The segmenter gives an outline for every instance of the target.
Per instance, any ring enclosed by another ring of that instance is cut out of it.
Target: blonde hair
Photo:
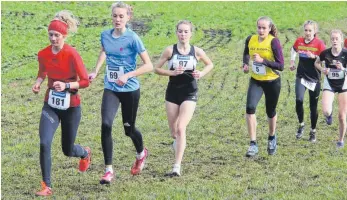
[[[191,32],[193,32],[194,28],[194,26],[192,22],[188,20],[181,20],[177,23],[176,28],[176,32],[178,29],[179,25],[184,24],[191,26],[190,27]]]
[[[57,19],[67,24],[69,33],[70,32],[75,33],[77,32],[77,27],[79,24],[79,20],[68,10],[64,10],[57,12],[54,18],[55,19]]]
[[[119,1],[120,2],[113,3],[111,6],[111,15],[113,14],[113,10],[116,8],[123,8],[127,9],[127,14],[131,20],[133,16],[134,11],[133,13],[133,7],[123,2]]]
[[[257,25],[258,27],[258,23],[260,20],[264,20],[269,22],[270,33],[269,31],[269,33],[275,37],[279,36],[278,35],[278,31],[276,27],[271,18],[266,16],[261,16],[263,17],[259,17],[257,21]]]
[[[314,37],[316,37],[318,32],[318,26],[317,22],[316,22],[312,20],[308,20],[304,22],[303,29],[305,29],[305,26],[308,25],[312,25],[315,32],[314,35]]]
[[[344,36],[343,32],[339,29],[333,29],[332,31],[331,29],[330,36],[331,38],[332,33],[336,33],[340,34],[342,42],[344,41]]]

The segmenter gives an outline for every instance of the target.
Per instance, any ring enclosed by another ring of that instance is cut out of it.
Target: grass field
[[[92,147],[93,153],[93,162],[89,172],[81,174],[77,170],[78,159],[65,157],[61,151],[60,129],[56,132],[52,147],[52,183],[54,194],[50,199],[235,199],[347,199],[347,149],[336,150],[335,143],[338,136],[338,119],[335,113],[333,125],[328,127],[323,120],[320,103],[317,142],[313,144],[307,141],[310,121],[309,117],[308,94],[305,98],[305,113],[306,131],[302,140],[296,140],[295,135],[297,124],[294,87],[295,73],[289,70],[289,51],[296,38],[302,34],[302,23],[308,19],[316,20],[320,26],[319,36],[330,46],[329,31],[336,27],[347,33],[347,2],[130,2],[135,8],[133,28],[141,36],[154,64],[165,47],[176,42],[175,25],[180,19],[189,19],[197,26],[192,43],[204,49],[213,61],[215,67],[211,73],[199,81],[199,100],[195,115],[187,130],[187,147],[182,166],[182,178],[167,178],[163,175],[170,170],[173,160],[172,141],[167,123],[164,100],[167,78],[150,73],[141,77],[141,100],[136,124],[144,136],[144,142],[150,153],[146,167],[140,176],[130,176],[130,168],[135,158],[135,150],[129,138],[124,135],[119,112],[113,125],[115,182],[109,186],[102,186],[98,183],[104,169],[100,138],[101,117],[100,111],[104,77],[100,74],[90,87],[80,91],[82,98],[82,118],[76,143]],[[48,45],[47,26],[50,20],[58,10],[69,9],[82,20],[77,34],[67,39],[67,43],[75,46],[80,53],[89,71],[93,70],[100,47],[100,32],[111,27],[110,8],[111,2],[1,2],[1,51],[2,55],[1,68],[2,89],[1,96],[1,199],[33,199],[35,191],[40,188],[41,174],[39,163],[39,145],[38,128],[46,83],[42,87],[39,96],[30,92],[38,71],[37,52]],[[255,159],[244,158],[249,142],[244,115],[249,75],[244,75],[240,69],[245,38],[256,31],[255,22],[258,16],[269,15],[278,27],[285,57],[285,69],[282,74],[282,87],[278,109],[278,152],[274,157],[266,154],[267,133],[268,129],[263,97],[257,108],[258,125],[257,130],[260,153]]]

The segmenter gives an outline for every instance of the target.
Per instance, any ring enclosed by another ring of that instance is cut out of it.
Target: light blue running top
[[[138,90],[140,86],[139,80],[135,77],[129,78],[126,84],[122,86],[117,85],[114,81],[115,77],[119,77],[123,74],[136,70],[136,55],[146,51],[142,41],[137,34],[130,29],[127,28],[125,32],[121,36],[116,38],[116,37],[112,35],[114,29],[107,30],[102,32],[101,37],[101,44],[106,54],[106,67],[104,81],[104,88],[117,92],[129,92]]]

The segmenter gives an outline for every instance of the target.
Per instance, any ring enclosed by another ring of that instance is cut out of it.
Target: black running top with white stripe
[[[191,45],[190,51],[187,55],[183,55],[178,51],[177,44],[173,44],[173,52],[171,57],[168,61],[168,69],[170,70],[174,70],[179,66],[183,66],[185,69],[184,73],[176,76],[170,76],[169,81],[169,83],[174,84],[187,84],[192,82],[196,82],[195,78],[193,77],[192,73],[196,68],[197,63],[197,59],[195,56],[195,49],[193,45]]]
[[[336,64],[338,61],[342,63],[343,68],[346,68],[347,62],[347,50],[343,49],[342,50],[338,56],[334,56],[331,52],[332,48],[325,49],[327,50],[322,51],[320,55],[320,59],[322,62],[325,61],[325,66],[326,68],[330,68],[329,74],[327,75],[326,76],[328,80],[330,85],[337,88],[342,88],[345,82],[346,71],[337,69]]]

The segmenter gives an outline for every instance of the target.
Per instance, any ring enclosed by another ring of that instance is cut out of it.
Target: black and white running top
[[[173,44],[173,52],[171,57],[168,61],[168,69],[170,70],[174,70],[179,66],[183,66],[185,70],[184,73],[176,76],[170,76],[169,81],[169,83],[180,85],[181,84],[187,84],[192,82],[196,82],[195,78],[193,77],[192,72],[196,69],[197,61],[196,57],[195,56],[195,49],[193,45],[191,45],[190,51],[188,55],[183,55],[179,52],[177,48],[177,44]]]
[[[347,89],[346,80],[345,82],[346,71],[344,70],[340,70],[336,68],[336,62],[341,62],[343,67],[346,68],[347,62],[347,50],[343,49],[339,55],[338,56],[334,56],[331,52],[331,48],[324,50],[320,55],[320,59],[322,62],[325,61],[325,66],[326,68],[330,68],[329,74],[327,75],[326,76],[327,81],[331,87],[336,88],[343,89]]]

